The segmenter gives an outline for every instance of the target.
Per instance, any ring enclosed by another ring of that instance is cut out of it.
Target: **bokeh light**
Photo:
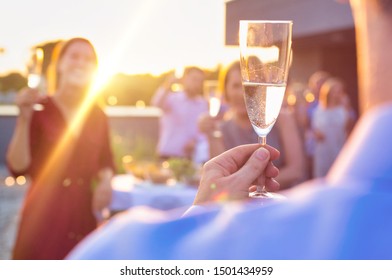
[[[129,163],[133,161],[133,157],[130,155],[126,155],[122,157],[122,162],[125,163]]]
[[[16,178],[16,182],[18,185],[22,185],[26,184],[27,180],[26,180],[25,176],[19,176]]]
[[[305,95],[305,100],[309,103],[313,102],[315,101],[315,97],[313,93],[309,92]]]
[[[5,178],[5,185],[8,187],[14,186],[15,184],[15,179],[13,177],[9,176]]]
[[[287,104],[290,106],[294,106],[296,103],[297,99],[295,95],[294,94],[290,94],[289,96],[288,94],[287,100]]]
[[[109,96],[107,99],[107,101],[108,105],[113,106],[117,104],[118,102],[118,100],[116,96]]]
[[[145,108],[146,106],[145,102],[142,100],[138,100],[135,105],[137,108]]]

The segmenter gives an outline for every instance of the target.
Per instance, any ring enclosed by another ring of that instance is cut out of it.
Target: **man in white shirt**
[[[171,88],[176,79],[169,77],[167,81],[158,89],[152,100],[152,105],[158,107],[162,110],[162,115],[160,121],[160,133],[158,147],[158,153],[163,158],[177,157],[184,158],[193,158],[197,161],[204,162],[208,159],[208,149],[205,149],[204,155],[197,155],[194,153],[208,141],[203,134],[199,132],[197,125],[197,121],[200,115],[208,111],[208,104],[203,95],[204,72],[200,69],[196,67],[189,67],[184,70],[184,74],[181,81],[184,90],[177,92],[172,92]]]
[[[356,25],[361,106],[362,116],[351,136],[326,178],[307,183],[288,192],[286,201],[261,206],[256,203],[244,203],[250,184],[265,182],[269,188],[276,189],[276,183],[270,177],[276,176],[277,171],[270,162],[279,153],[268,146],[266,150],[255,145],[237,147],[208,162],[204,167],[202,180],[195,202],[196,208],[191,210],[185,217],[179,218],[169,215],[137,211],[131,211],[116,218],[104,228],[89,237],[68,257],[74,259],[392,259],[392,220],[388,216],[392,211],[392,146],[389,142],[392,138],[392,78],[392,39],[392,0],[350,0]],[[222,198],[240,202],[215,203]]]

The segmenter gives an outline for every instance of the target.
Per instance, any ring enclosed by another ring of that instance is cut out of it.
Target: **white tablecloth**
[[[110,210],[115,212],[125,210],[135,206],[147,206],[158,209],[164,210],[168,210],[183,207],[187,207],[191,206],[196,195],[197,189],[180,185],[166,186],[168,185],[159,185],[146,182],[137,181],[132,175],[116,175],[112,180],[113,195]]]

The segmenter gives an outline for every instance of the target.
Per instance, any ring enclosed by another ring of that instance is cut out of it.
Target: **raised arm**
[[[159,87],[152,98],[151,103],[154,106],[158,107],[162,109],[166,109],[165,106],[166,101],[171,92],[171,87],[176,80],[177,80],[174,76],[170,76],[170,77],[166,79],[164,83]]]
[[[39,93],[35,90],[29,89],[24,89],[17,95],[16,100],[16,104],[19,109],[19,116],[17,117],[16,126],[8,148],[6,156],[8,165],[13,173],[24,173],[29,167],[31,162],[30,139],[30,126],[33,113],[33,106],[37,101],[39,97]]]

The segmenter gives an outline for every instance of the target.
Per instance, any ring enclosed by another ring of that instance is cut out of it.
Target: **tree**
[[[27,79],[20,73],[16,72],[12,72],[5,76],[1,77],[0,76],[0,81],[1,89],[3,92],[12,91],[17,91],[27,86]]]

